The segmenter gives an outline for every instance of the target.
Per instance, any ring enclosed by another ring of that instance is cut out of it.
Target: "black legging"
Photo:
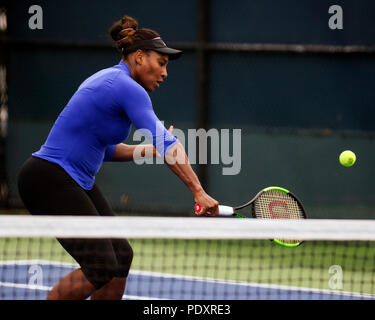
[[[26,208],[34,215],[80,215],[103,216],[114,216],[112,210],[96,185],[90,190],[86,190],[80,187],[62,167],[49,161],[34,157],[30,157],[22,166],[18,179],[18,187],[21,198]],[[71,239],[61,238],[57,239],[69,254],[77,261],[86,277],[96,289],[100,288],[114,277],[127,277],[133,257],[132,248],[126,239]]]

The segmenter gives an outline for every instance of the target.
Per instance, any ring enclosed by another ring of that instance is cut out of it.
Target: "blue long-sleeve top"
[[[150,98],[144,88],[131,78],[128,66],[121,61],[118,65],[99,71],[84,81],[72,97],[55,122],[46,141],[39,150],[32,155],[60,165],[81,187],[88,190],[93,187],[96,175],[104,161],[108,161],[112,158],[117,144],[123,142],[129,135],[132,124],[150,140],[163,157],[168,149],[178,141],[164,126],[157,117],[154,112]]]

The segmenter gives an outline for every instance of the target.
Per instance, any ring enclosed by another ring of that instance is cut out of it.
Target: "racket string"
[[[255,216],[258,218],[267,219],[304,219],[304,214],[298,202],[291,196],[281,191],[277,190],[269,190],[269,191],[262,193],[254,203]],[[280,241],[287,244],[294,244],[302,241],[301,240],[281,239],[277,239]]]

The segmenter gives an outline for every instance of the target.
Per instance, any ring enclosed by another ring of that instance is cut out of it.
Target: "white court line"
[[[32,290],[49,291],[53,288],[52,287],[37,285],[24,284],[5,282],[0,282],[0,286],[14,288]]]
[[[266,284],[253,282],[237,281],[231,280],[226,280],[204,277],[189,276],[164,273],[153,272],[136,270],[133,270],[129,273],[136,275],[166,278],[170,279],[171,278],[182,280],[223,284],[235,285],[253,287],[269,289],[291,291],[296,291],[312,293],[325,294],[344,296],[357,297],[375,299],[375,294],[370,294],[355,292],[339,291],[335,290],[321,289],[293,286],[281,285]]]
[[[58,267],[69,268],[76,268],[80,266],[78,264],[62,262],[42,260],[11,260],[7,261],[0,261],[0,265],[7,265],[11,266],[18,265],[49,265]],[[36,285],[24,284],[13,283],[7,282],[0,282],[0,287],[6,287],[22,289],[30,290],[51,291],[52,287]],[[152,297],[140,296],[128,295],[124,294],[122,298],[132,300],[160,300],[162,299]]]
[[[3,265],[48,265],[60,267],[71,268],[75,268],[79,267],[79,265],[75,263],[71,263],[54,261],[43,260],[39,260],[33,259],[35,260],[14,260],[0,261],[0,266]]]
[[[0,287],[4,287],[21,289],[30,290],[47,291],[51,291],[52,287],[37,285],[22,284],[6,282],[0,282]],[[150,297],[143,296],[123,295],[122,299],[137,300],[161,300],[161,299]]]
[[[130,274],[134,275],[156,277],[170,279],[170,278],[174,279],[199,282],[203,282],[244,286],[287,291],[297,291],[309,293],[326,294],[362,298],[375,299],[375,294],[369,294],[365,293],[341,291],[322,289],[282,285],[264,284],[262,283],[239,281],[218,279],[206,277],[200,277],[156,272],[136,270],[131,270]],[[75,268],[79,266],[78,264],[44,260],[10,260],[8,261],[0,261],[0,265],[32,265],[30,264],[48,265],[67,268]],[[159,300],[156,298],[143,297],[146,299],[152,299]],[[0,286],[4,283],[0,282]],[[30,285],[22,285],[26,287]],[[138,296],[130,296],[134,298]]]

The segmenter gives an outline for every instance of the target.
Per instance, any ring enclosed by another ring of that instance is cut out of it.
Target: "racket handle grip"
[[[234,213],[234,209],[232,207],[221,205],[218,206],[219,212],[219,216],[232,216]],[[195,212],[196,214],[200,213],[202,209],[201,208],[199,204],[196,204],[195,207]]]
[[[234,214],[234,210],[233,207],[221,205],[219,205],[219,216],[232,216]]]

